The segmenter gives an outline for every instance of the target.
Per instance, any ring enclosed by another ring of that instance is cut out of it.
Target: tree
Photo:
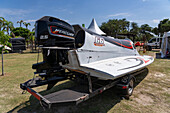
[[[9,34],[7,35],[11,34],[9,32],[10,30],[11,32],[14,27],[12,22],[11,21],[7,21],[5,20],[4,26],[3,30],[7,30],[5,31]]]
[[[141,25],[140,29],[140,33],[144,35],[145,38],[146,36],[146,40],[149,40],[152,36],[149,32],[153,31],[152,30],[152,26],[151,28],[148,24],[145,24]]]
[[[124,33],[128,33],[129,32],[130,22],[128,21],[124,18],[119,20],[120,28],[121,32]]]
[[[20,36],[26,38],[28,38],[30,31],[30,30],[25,28],[19,27],[17,27],[12,30],[12,31],[15,35],[16,36]]]
[[[1,48],[0,46],[0,51],[2,54],[2,75],[4,75],[4,71],[3,58],[3,51],[5,47],[6,46],[7,46],[11,47],[11,43],[8,42],[9,38],[12,38],[8,35],[3,33],[5,32],[1,31],[0,32],[0,42]]]
[[[23,22],[23,20],[18,21],[16,22],[20,24],[20,27],[19,32],[21,32],[21,26]]]
[[[34,32],[30,32],[29,38],[30,44],[31,42],[31,47],[33,53],[33,47],[35,39],[34,34],[36,33]]]
[[[35,49],[36,51],[36,46],[35,33],[35,25],[34,23],[34,28],[32,29],[33,39],[34,37],[33,41]]]
[[[154,34],[159,36],[159,31],[157,27],[156,27],[152,29],[152,31]]]
[[[125,19],[118,19],[120,20],[116,19],[112,19],[111,21],[111,19],[107,22],[102,23],[101,27],[100,28],[108,35],[112,36],[117,37],[117,34],[120,33],[128,33],[129,31],[130,22],[128,21],[124,18]]]
[[[10,21],[5,20],[3,17],[0,17],[0,31],[2,31],[7,32],[8,36],[10,34],[14,34],[11,32],[14,27],[12,22]],[[9,33],[9,31],[10,31],[10,32]]]
[[[170,31],[170,20],[169,19],[165,19],[161,21],[160,22],[158,25],[158,29],[160,37],[161,36],[163,36],[164,32],[166,32]]]
[[[130,33],[134,35],[134,37],[133,38],[136,38],[132,40],[134,41],[133,42],[135,41],[135,39],[138,40],[138,41],[142,40],[140,38],[140,32],[139,34],[140,29],[137,23],[133,22],[131,22],[131,26]]]
[[[20,24],[20,28],[23,22],[23,20],[21,20],[16,22]]]
[[[1,32],[4,26],[5,20],[3,17],[2,17],[0,17],[0,30]]]
[[[35,32],[35,28],[36,24],[34,24],[34,29],[33,27],[32,32]]]
[[[20,36],[24,38],[25,38],[25,39],[27,43],[27,48],[28,46],[29,38],[30,34],[30,30],[25,28],[19,27],[15,28],[11,31],[16,35],[14,36]]]
[[[29,28],[27,27],[32,25],[29,23],[23,22],[23,23],[25,26],[27,30]]]
[[[141,27],[141,32],[144,33],[147,31],[151,32],[152,28],[152,26],[151,28],[148,24],[145,24],[141,25],[140,29]]]
[[[131,26],[130,32],[136,35],[139,33],[139,27],[137,23],[133,22],[132,21]]]

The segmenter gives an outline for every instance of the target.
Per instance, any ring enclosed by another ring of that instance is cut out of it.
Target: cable
[[[32,79],[28,84],[29,86],[32,82],[33,84],[33,82],[35,78],[35,72],[34,75]],[[40,47],[38,50],[37,63],[38,65],[39,57],[39,53]]]

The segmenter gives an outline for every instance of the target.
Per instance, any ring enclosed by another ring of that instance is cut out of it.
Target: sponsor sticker
[[[57,28],[56,26],[50,26],[51,32],[51,33],[61,35],[65,35],[73,37],[74,35],[74,34],[61,28]]]
[[[97,46],[105,46],[104,42],[105,42],[104,38],[103,38],[96,36],[95,38],[94,45]]]

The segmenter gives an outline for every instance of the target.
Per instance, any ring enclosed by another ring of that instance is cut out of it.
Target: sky
[[[17,24],[17,21],[23,20],[32,24],[28,28],[31,30],[34,26],[35,21],[39,19],[44,16],[51,16],[62,19],[66,21],[72,25],[73,24],[81,24],[79,25],[85,24],[85,28],[86,26],[87,28],[94,17],[100,27],[103,22],[107,22],[110,19],[119,19],[126,18],[128,21],[133,22],[131,21],[138,23],[139,26],[143,24],[148,24],[152,27],[157,27],[158,24],[160,20],[162,20],[166,18],[170,18],[170,0],[0,0],[0,17],[4,17],[6,20],[11,21],[13,22],[15,27],[19,27],[19,24]]]

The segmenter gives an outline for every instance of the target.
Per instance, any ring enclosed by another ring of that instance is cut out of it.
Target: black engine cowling
[[[71,25],[64,21],[57,18],[52,17],[48,16],[45,16],[40,19],[36,21],[35,32],[36,41],[38,45],[41,45],[45,47],[46,46],[51,47],[51,46],[68,47],[74,47],[74,36],[75,34],[74,29]]]

